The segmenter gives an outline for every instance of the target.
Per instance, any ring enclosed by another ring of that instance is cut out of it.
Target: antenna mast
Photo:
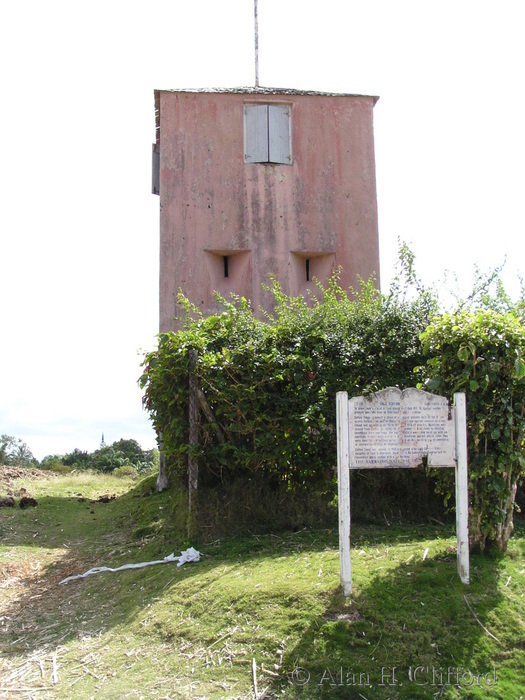
[[[254,18],[255,40],[255,87],[258,88],[259,86],[259,71],[258,48],[258,0],[254,0]]]

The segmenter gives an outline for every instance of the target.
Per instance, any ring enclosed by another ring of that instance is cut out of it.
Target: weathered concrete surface
[[[342,287],[356,286],[357,274],[365,279],[374,274],[379,285],[379,253],[373,132],[373,107],[377,98],[366,96],[313,94],[290,91],[238,91],[156,91],[158,138],[160,154],[160,331],[176,328],[174,317],[179,313],[176,298],[179,287],[206,315],[216,309],[212,291],[217,290],[227,297],[231,291],[251,300],[253,309],[271,306],[271,296],[261,288],[273,273],[287,293],[295,295],[314,288],[314,276],[325,281],[338,266],[342,266]],[[292,165],[246,164],[244,158],[244,105],[257,102],[282,104],[291,107]],[[228,256],[228,277],[225,276],[224,256]],[[305,270],[309,259],[309,282]]]

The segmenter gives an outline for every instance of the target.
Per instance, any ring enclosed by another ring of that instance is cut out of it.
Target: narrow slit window
[[[224,273],[224,277],[227,278],[229,277],[229,256],[224,254],[223,259]]]
[[[310,259],[306,259],[306,281],[309,282],[310,280]]]

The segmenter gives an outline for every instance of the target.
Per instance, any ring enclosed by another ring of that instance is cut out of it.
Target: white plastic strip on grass
[[[124,565],[117,568],[103,567],[95,567],[82,574],[68,577],[60,581],[60,585],[76,579],[81,579],[91,575],[106,572],[117,572],[128,569],[138,569],[153,565],[169,563],[176,561],[178,567],[188,562],[196,562],[200,560],[201,554],[192,547],[182,552],[180,556],[176,556],[172,553],[163,559],[159,560]]]

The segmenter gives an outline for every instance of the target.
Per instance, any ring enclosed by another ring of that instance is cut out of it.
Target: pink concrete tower
[[[219,310],[213,296],[215,289],[229,299],[230,292],[249,299],[256,314],[260,307],[271,311],[272,296],[262,288],[274,274],[287,294],[298,295],[315,288],[314,277],[325,282],[338,267],[342,268],[340,282],[343,287],[356,286],[357,278],[374,276],[379,286],[379,253],[373,127],[373,110],[377,97],[261,88],[155,91],[156,139],[153,149],[153,192],[160,195],[160,332],[177,329],[177,295],[179,288],[205,315]]]

